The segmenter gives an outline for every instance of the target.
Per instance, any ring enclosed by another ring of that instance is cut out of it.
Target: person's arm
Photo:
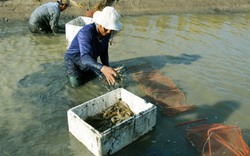
[[[109,63],[108,48],[108,42],[107,44],[107,48],[106,46],[104,50],[103,50],[101,55],[100,58],[104,66],[102,67],[101,72],[104,74],[109,85],[113,84],[111,85],[114,85],[115,81],[115,78],[117,75],[114,69],[110,67],[109,68]]]
[[[109,66],[109,61],[108,48],[106,48],[102,53],[100,56],[100,59],[103,65]]]
[[[59,5],[58,7],[59,4],[56,4],[56,7],[55,4],[51,4],[50,2],[51,5],[47,7],[47,9],[49,16],[49,23],[50,27],[54,34],[55,33],[60,33],[59,26],[59,21],[60,13],[61,13],[59,9]]]
[[[93,58],[93,47],[92,49],[93,43],[93,37],[91,33],[92,32],[82,31],[80,29],[78,36],[79,46],[80,52],[80,56],[82,64],[88,68],[92,70],[100,75],[101,69],[103,65],[97,62],[97,60]]]
[[[103,65],[109,66],[109,61],[108,48],[109,44],[110,34],[105,40],[104,42],[103,40],[103,45],[104,43],[102,51],[100,55],[100,59]]]
[[[101,62],[102,62],[104,66],[102,67],[101,71],[105,76],[108,83],[110,86],[111,84],[114,85],[115,83],[115,77],[117,76],[116,72],[113,68],[109,67],[109,59],[108,50],[108,46],[109,36],[106,42],[108,43],[106,43],[104,48],[100,56]]]
[[[51,13],[50,24],[51,30],[55,33],[59,33],[60,32],[59,29],[58,23],[60,15],[61,14],[55,13]]]

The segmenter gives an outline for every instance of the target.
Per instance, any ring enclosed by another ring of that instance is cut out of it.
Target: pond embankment
[[[121,14],[125,16],[128,15],[133,15],[156,14],[176,14],[199,13],[225,13],[246,12],[250,11],[250,0],[189,0],[153,0],[155,1],[149,0],[116,0],[114,4],[113,4]],[[0,19],[6,21],[19,19],[17,20],[27,20],[34,9],[40,5],[50,1],[48,0],[0,0]],[[62,17],[73,17],[77,16],[84,15],[87,9],[92,7],[101,0],[94,0],[90,1],[84,0],[72,0],[78,4],[82,4],[82,8],[74,6],[73,5],[64,12],[62,13]]]

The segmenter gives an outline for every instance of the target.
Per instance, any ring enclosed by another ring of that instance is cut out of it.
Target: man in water
[[[120,31],[122,25],[119,20],[120,16],[119,14],[113,7],[107,6],[101,11],[96,11],[93,16],[94,23],[87,25],[80,29],[76,36],[75,36],[64,57],[67,74],[69,80],[69,84],[73,87],[77,87],[83,85],[86,80],[93,76],[93,72],[98,75],[104,74],[109,85],[114,85],[115,81],[116,73],[114,69],[109,66],[109,60],[108,51],[109,41],[112,34],[116,31]],[[101,63],[97,63],[97,58],[100,56]]]
[[[46,34],[51,33],[61,33],[65,32],[65,28],[64,27],[60,28],[58,23],[60,15],[61,12],[67,9],[70,4],[70,0],[57,0],[57,2],[50,2],[42,5],[35,9],[31,15],[29,19],[29,28],[32,33]]]

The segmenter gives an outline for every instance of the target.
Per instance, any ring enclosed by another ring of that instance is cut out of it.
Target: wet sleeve
[[[101,43],[103,44],[102,47],[100,57],[100,59],[103,65],[109,66],[109,61],[108,48],[109,44],[110,34],[105,40],[105,41]]]
[[[103,65],[109,66],[109,61],[108,48],[105,48],[102,52],[101,56],[100,54],[100,59]]]
[[[101,73],[100,71],[103,66],[103,65],[97,62],[98,61],[93,58],[93,37],[90,32],[84,31],[86,32],[80,31],[78,35],[78,38],[80,50],[80,57],[82,64],[86,66],[88,68],[92,70],[98,74],[102,74]]]
[[[59,33],[59,28],[58,23],[60,15],[61,14],[55,11],[51,11],[50,14],[50,24],[51,30],[55,33]]]

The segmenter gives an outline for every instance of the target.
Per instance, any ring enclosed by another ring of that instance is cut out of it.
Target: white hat
[[[122,29],[122,24],[119,20],[120,16],[121,18],[120,14],[112,7],[108,6],[106,7],[101,11],[96,11],[93,16],[93,21],[98,24],[102,25],[103,27],[107,29],[112,30],[120,31],[121,27]]]

